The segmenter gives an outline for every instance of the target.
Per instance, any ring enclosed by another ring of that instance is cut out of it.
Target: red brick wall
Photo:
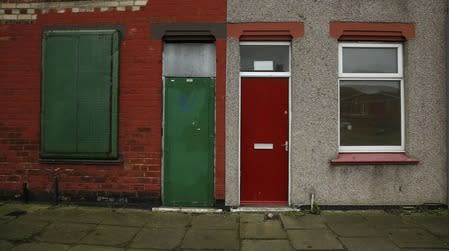
[[[149,0],[148,4],[140,11],[111,12],[75,13],[56,13],[38,14],[35,24],[0,24],[0,193],[8,196],[21,193],[23,182],[28,182],[30,191],[36,194],[47,194],[52,191],[54,177],[58,176],[60,180],[59,186],[62,193],[68,196],[79,196],[83,194],[98,195],[117,195],[159,199],[161,188],[161,119],[162,87],[161,82],[162,68],[161,41],[151,40],[151,23],[224,23],[226,19],[226,0],[215,0],[213,5],[210,0]],[[119,151],[124,157],[124,163],[95,165],[77,164],[39,164],[40,133],[40,102],[41,36],[43,27],[57,25],[101,25],[121,24],[126,27],[125,39],[121,42],[120,51],[119,114]],[[224,199],[224,117],[226,40],[217,40],[217,65],[216,108],[217,114],[216,135],[216,199]]]

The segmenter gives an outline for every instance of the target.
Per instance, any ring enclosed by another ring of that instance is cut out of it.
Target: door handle
[[[289,146],[289,142],[287,141],[286,140],[284,144],[281,145],[284,146],[285,151],[288,152]]]

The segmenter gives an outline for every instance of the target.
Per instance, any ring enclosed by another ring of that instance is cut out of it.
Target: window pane
[[[397,56],[397,48],[351,48],[343,47],[343,73],[398,73]]]
[[[241,57],[240,66],[240,71],[245,72],[252,72],[256,71],[263,72],[289,72],[289,47],[286,45],[282,46],[280,45],[240,45],[240,59]]]
[[[345,80],[340,82],[340,146],[387,146],[385,145],[396,146],[401,145],[401,106],[400,81],[376,81],[363,80],[351,81]]]
[[[212,43],[166,43],[164,46],[164,75],[172,77],[215,77],[215,45]]]

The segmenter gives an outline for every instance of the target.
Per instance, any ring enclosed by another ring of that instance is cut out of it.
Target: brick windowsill
[[[333,165],[415,165],[419,163],[419,160],[410,158],[405,153],[402,152],[398,153],[339,153],[338,157],[329,162]]]

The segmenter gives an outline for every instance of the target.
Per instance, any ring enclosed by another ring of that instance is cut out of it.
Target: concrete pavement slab
[[[104,215],[104,217],[101,223],[103,225],[129,226],[134,227],[141,227],[143,226],[149,221],[150,215],[149,213],[143,213],[145,212],[140,213],[134,212],[124,212],[110,211]]]
[[[264,222],[264,218],[265,214],[263,213],[240,213],[240,223],[259,223]]]
[[[43,232],[36,237],[37,240],[48,242],[63,243],[72,244],[79,243],[81,239],[96,228],[96,225],[90,224],[83,224],[67,223],[60,222],[56,223],[53,223],[46,227]]]
[[[9,204],[5,204],[0,206],[0,216],[4,216],[13,212],[18,211],[23,211],[27,213],[32,213],[41,210],[49,209],[50,205],[31,204],[15,203],[11,203]]]
[[[440,239],[444,242],[449,245],[449,237],[440,237]]]
[[[385,233],[375,228],[370,225],[365,221],[359,222],[354,222],[348,221],[350,222],[338,222],[328,223],[329,228],[337,234],[337,235],[347,237],[366,236],[364,237],[371,236],[383,236],[386,234]]]
[[[240,238],[245,239],[286,239],[287,235],[285,231],[282,227],[280,221],[267,221],[260,223],[241,223],[240,228]]]
[[[0,240],[0,250],[5,251],[9,251],[13,246],[14,245],[10,242],[2,240]]]
[[[37,211],[32,214],[28,214],[22,217],[29,219],[29,218],[45,220],[50,221],[67,222],[82,223],[86,223],[97,224],[101,222],[105,216],[106,211],[107,213],[111,209],[101,208],[78,207],[66,206],[60,206],[58,207],[52,207],[47,210]]]
[[[205,229],[230,229],[230,230],[239,228],[238,227],[238,219],[237,215],[225,214],[206,214],[202,215],[198,215],[193,217],[191,222],[192,228]]]
[[[392,241],[387,238],[381,237],[373,237],[375,238],[369,237],[352,237],[350,238],[340,238],[340,240],[346,247],[348,251],[380,251],[378,250],[385,251],[400,251],[401,249],[395,245]]]
[[[423,215],[419,216],[413,216],[407,217],[408,221],[417,225],[425,227],[428,230],[432,233],[439,236],[448,236],[449,238],[449,217],[445,216],[444,216]]]
[[[149,216],[148,221],[145,227],[153,228],[157,227],[166,228],[172,228],[185,227],[190,224],[192,216],[190,214],[184,213],[170,213],[154,212]]]
[[[361,214],[355,212],[337,211],[323,211],[321,214],[325,222],[330,223],[347,223],[362,222],[366,222],[366,219],[360,215]]]
[[[326,227],[323,220],[321,216],[317,215],[306,215],[297,217],[293,216],[285,215],[282,214],[280,217],[283,225],[285,229],[309,229],[326,228]]]
[[[172,250],[179,246],[184,236],[186,229],[182,227],[183,228],[146,228],[139,232],[132,242],[131,241],[130,247],[135,248],[146,248],[163,249],[167,249]]]
[[[274,251],[272,250],[281,251],[292,251],[294,250],[291,246],[288,240],[243,240],[241,250],[244,251]]]
[[[17,222],[13,221],[0,225],[0,239],[17,241],[20,240],[25,240],[30,238],[34,235],[42,231],[49,223],[47,222],[39,221]]]
[[[125,227],[113,226],[99,225],[96,229],[81,240],[80,243],[86,244],[90,244],[102,246],[111,246],[122,247],[129,243],[140,229],[138,228]]]
[[[297,250],[342,250],[344,249],[342,245],[338,240],[334,234],[330,231],[326,229],[309,229],[305,230],[288,230],[288,236],[293,246]]]
[[[384,214],[378,213],[380,214],[373,214],[363,215],[363,217],[367,220],[368,224],[377,228],[383,229],[390,228],[413,228],[417,226],[409,222],[405,222],[402,218],[402,217],[384,213]]]
[[[69,246],[67,245],[58,244],[40,243],[24,243],[26,244],[21,244],[11,249],[11,251],[65,251],[69,249]]]
[[[408,248],[406,249],[401,249],[404,251],[449,251],[449,249],[429,249],[423,248],[425,249],[419,248],[415,249],[417,248],[408,249]]]
[[[411,229],[390,229],[386,231],[389,235],[390,239],[400,247],[403,248],[449,248],[449,246],[441,240],[424,230],[422,229],[415,228]]]
[[[208,249],[218,249],[235,250],[239,249],[239,241],[238,234],[236,230],[220,230],[210,229],[206,231],[199,229],[189,229],[187,232],[181,245],[181,249],[199,249],[203,250]]]
[[[125,249],[123,248],[117,248],[101,246],[87,245],[78,245],[69,249],[68,251],[125,251]],[[141,251],[143,251],[142,249]]]

